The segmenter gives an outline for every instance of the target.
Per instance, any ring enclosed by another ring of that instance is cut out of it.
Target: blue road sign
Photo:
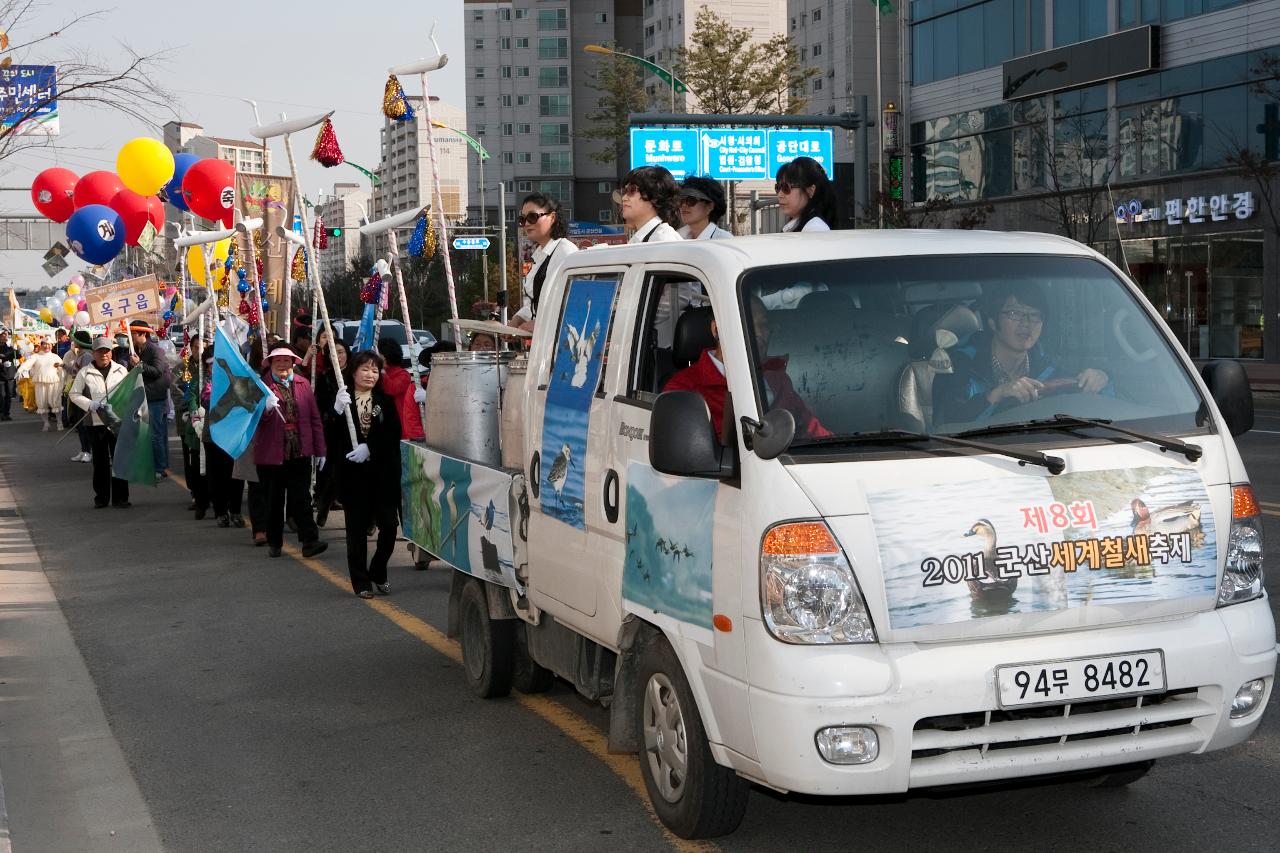
[[[781,166],[801,156],[807,156],[817,161],[830,177],[833,173],[833,134],[831,129],[771,129],[769,133],[769,164],[767,178],[774,178]]]
[[[717,180],[756,180],[768,177],[769,131],[764,128],[741,128],[713,129],[701,130],[702,174]]]
[[[739,128],[631,128],[631,166],[666,166],[678,182],[693,173],[724,181],[769,180],[774,178],[780,166],[801,156],[811,157],[819,163],[829,175],[833,174],[833,132],[829,129],[770,129],[762,127]]]
[[[699,172],[699,131],[694,129],[668,128],[631,128],[630,133],[631,167],[650,166],[662,166],[668,169],[677,181]]]
[[[17,134],[43,134],[53,136],[59,134],[59,123],[56,68],[52,66],[13,65],[0,70],[0,127],[7,133],[16,127]]]
[[[491,245],[489,237],[456,237],[452,242],[454,250],[487,250]]]

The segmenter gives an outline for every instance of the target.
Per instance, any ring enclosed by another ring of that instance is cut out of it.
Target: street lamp
[[[641,57],[627,53],[614,50],[601,45],[589,44],[583,47],[585,52],[620,57],[640,64],[668,84],[670,88],[670,110],[675,113],[675,94],[689,92],[686,84],[674,75],[672,71]]]
[[[484,166],[485,161],[490,158],[489,152],[479,141],[467,133],[437,120],[432,119],[431,123],[432,127],[456,133],[465,140],[468,144],[478,154],[479,170],[479,182],[482,231],[487,233],[487,211],[485,201],[485,189]],[[488,254],[487,249],[482,256],[482,273],[484,297],[488,301]],[[501,216],[505,220],[505,206]],[[504,290],[505,288],[505,264],[504,266]]]

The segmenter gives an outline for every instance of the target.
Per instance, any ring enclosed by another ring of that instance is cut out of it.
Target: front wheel
[[[461,642],[465,677],[469,688],[480,698],[496,698],[508,695],[512,686],[514,653],[514,636],[515,622],[511,620],[495,620],[490,617],[485,592],[478,581],[470,581],[464,585],[460,595]]]
[[[736,829],[745,815],[749,785],[731,770],[715,763],[689,686],[677,657],[665,638],[658,638],[647,646],[641,657],[638,675],[642,693],[642,708],[638,719],[641,769],[649,796],[655,811],[665,825],[681,837],[690,839],[724,835]]]

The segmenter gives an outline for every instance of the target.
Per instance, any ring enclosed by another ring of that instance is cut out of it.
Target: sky
[[[14,64],[47,64],[88,49],[113,68],[122,65],[121,44],[141,54],[165,53],[156,81],[174,96],[172,114],[157,116],[158,125],[173,119],[202,124],[207,135],[247,140],[255,118],[241,97],[256,100],[264,123],[277,122],[282,111],[293,117],[336,109],[332,122],[346,158],[372,170],[378,165],[382,94],[390,66],[435,55],[428,37],[434,21],[439,23],[436,38],[451,62],[430,76],[431,94],[460,107],[465,103],[462,1],[448,0],[414,4],[388,0],[338,3],[334,0],[215,0],[199,3],[152,0],[69,0],[44,4],[16,27],[4,20],[13,44],[55,31],[77,15],[102,10],[100,18],[71,28],[64,34],[14,56]],[[0,162],[0,186],[27,188],[38,171],[58,164],[81,174],[97,169],[114,170],[116,153],[123,144],[139,135],[160,138],[160,132],[123,116],[81,105],[60,105],[61,134],[50,147],[23,152]],[[314,141],[314,130],[296,134],[293,142],[304,192],[312,198],[319,189],[329,193],[335,182],[365,181],[359,172],[346,166],[325,169],[307,159]],[[28,193],[0,191],[0,214],[37,215]],[[273,172],[288,174],[283,143],[272,141]],[[417,77],[401,80],[409,94],[420,94]]]

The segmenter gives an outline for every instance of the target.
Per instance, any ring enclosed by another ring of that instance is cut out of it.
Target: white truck
[[[879,230],[650,244],[578,252],[547,276],[527,365],[497,354],[438,355],[428,396],[427,444],[404,443],[404,528],[411,541],[454,566],[449,631],[461,637],[467,682],[483,697],[547,689],[554,673],[609,708],[609,747],[638,755],[655,812],[684,838],[729,833],[741,822],[749,783],[813,795],[875,794],[1050,774],[1093,773],[1114,786],[1138,780],[1157,758],[1240,745],[1258,725],[1274,683],[1277,636],[1263,584],[1260,512],[1232,437],[1252,426],[1252,394],[1238,362],[1210,362],[1198,372],[1138,288],[1104,257],[1067,239],[1037,234]]]

